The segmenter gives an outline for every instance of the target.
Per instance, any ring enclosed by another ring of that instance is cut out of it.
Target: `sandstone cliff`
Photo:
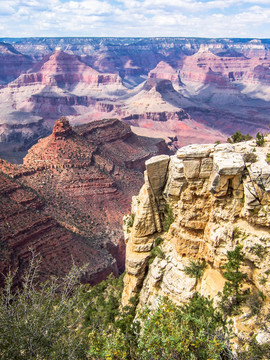
[[[264,300],[260,306],[260,314],[269,314],[270,286],[269,268],[270,254],[270,166],[266,160],[270,152],[270,136],[263,147],[257,147],[255,140],[236,144],[202,145],[191,145],[179,149],[175,155],[170,157],[166,155],[154,157],[146,162],[145,182],[138,195],[133,197],[131,215],[124,218],[125,239],[127,244],[126,261],[126,271],[122,301],[125,306],[134,295],[139,294],[139,307],[146,304],[153,308],[157,306],[160,297],[167,296],[178,304],[186,302],[195,291],[218,300],[218,293],[222,291],[225,282],[223,266],[227,259],[227,251],[232,251],[238,245],[242,245],[245,258],[241,271],[248,276],[243,288],[250,288],[250,296],[260,293]],[[258,324],[258,319],[244,303],[240,315],[233,318],[235,331],[244,341],[253,332],[258,342],[269,341],[269,324],[265,319]],[[206,261],[206,267],[200,280],[192,277],[185,272],[185,267],[190,265],[190,261]],[[153,248],[158,249],[153,257]]]

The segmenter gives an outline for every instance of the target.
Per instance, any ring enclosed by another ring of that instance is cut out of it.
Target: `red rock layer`
[[[87,270],[83,277],[84,281],[92,283],[96,282],[95,274],[106,274],[113,271],[116,276],[119,273],[115,261],[105,249],[101,249],[91,238],[85,238],[67,229],[58,223],[55,219],[44,212],[44,203],[37,194],[36,192],[29,188],[22,187],[20,183],[0,174],[0,245],[2,250],[0,257],[0,273],[5,274],[9,269],[14,270],[18,267],[17,280],[19,281],[21,275],[32,257],[32,251],[41,256],[42,260],[40,268],[40,278],[44,280],[53,275],[65,275],[70,269],[73,262],[77,265],[88,264]],[[0,285],[3,285],[3,275],[0,279]]]
[[[73,253],[78,264],[90,262],[88,274],[84,280],[93,282],[100,280],[109,272],[124,269],[124,247],[122,231],[122,216],[129,211],[129,202],[132,196],[139,188],[143,181],[142,169],[144,160],[167,149],[163,140],[136,136],[131,131],[129,126],[115,119],[98,121],[72,129],[65,117],[55,123],[52,135],[41,140],[30,149],[24,160],[24,165],[14,166],[2,161],[1,166],[2,171],[15,179],[16,183],[2,180],[3,194],[5,189],[14,186],[12,199],[4,200],[1,213],[9,214],[5,207],[12,209],[7,218],[2,218],[2,225],[5,233],[4,242],[8,245],[9,255],[5,269],[13,258],[14,268],[20,261],[24,263],[30,256],[28,245],[32,246],[44,256],[46,264],[44,271],[59,272],[66,272]],[[19,185],[18,181],[22,184],[32,189],[29,193]],[[40,210],[32,211],[36,200]],[[20,190],[20,196],[15,195],[18,186]],[[15,230],[10,233],[7,223]],[[24,209],[29,202],[31,208]],[[14,206],[13,199],[17,199]],[[38,200],[41,196],[43,201]]]
[[[160,61],[155,68],[149,72],[148,77],[149,78],[158,79],[169,80],[173,83],[179,83],[179,78],[178,74],[175,69],[174,69],[167,63],[163,61]]]
[[[45,58],[34,66],[31,72],[21,75],[16,81],[15,85],[25,85],[33,83],[40,83],[49,86],[53,86],[68,87],[77,83],[82,82],[90,85],[109,84],[121,83],[121,80],[117,74],[102,74],[90,67],[80,61],[76,56],[67,54],[67,53],[60,51],[56,51],[50,56]]]
[[[243,56],[231,57],[226,56],[224,57],[218,56],[207,50],[204,51],[200,51],[191,56],[189,56],[184,59],[182,68],[180,72],[181,78],[184,81],[201,82],[207,84],[217,84],[223,86],[228,86],[229,82],[238,81],[270,84],[270,59],[254,58],[247,58]]]

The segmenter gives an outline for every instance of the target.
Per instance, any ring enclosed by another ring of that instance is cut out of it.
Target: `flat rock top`
[[[245,167],[245,164],[242,155],[238,153],[234,152],[228,152],[226,153],[222,152],[218,152],[213,154],[213,165],[215,170],[221,175],[235,175],[241,173]]]
[[[177,152],[177,156],[179,159],[186,158],[200,158],[209,156],[210,152],[214,149],[214,144],[192,144],[179,149]]]
[[[157,155],[159,156],[155,156],[146,161],[145,164],[147,166],[153,164],[155,164],[161,162],[168,162],[170,158],[169,155]]]

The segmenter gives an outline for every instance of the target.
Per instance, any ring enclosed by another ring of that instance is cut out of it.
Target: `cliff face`
[[[47,136],[51,132],[53,124],[58,118],[64,115],[74,116],[80,114],[84,114],[86,109],[90,108],[92,112],[100,112],[107,113],[112,110],[102,106],[96,98],[123,88],[121,78],[116,74],[101,73],[88,66],[79,60],[76,56],[65,53],[61,51],[56,51],[49,56],[45,56],[42,61],[35,64],[31,69],[26,72],[22,73],[22,69],[18,68],[18,77],[7,85],[0,87],[0,142],[5,143],[14,143],[14,147],[24,146],[28,148],[41,137]],[[9,65],[14,63],[5,58],[0,43],[0,64],[5,61]],[[17,58],[24,57],[17,52],[13,57]],[[1,82],[1,69],[0,71],[0,84]],[[90,119],[86,117],[87,123]]]
[[[74,84],[80,82],[85,83],[91,86],[97,86],[100,84],[106,85],[107,84],[114,84],[116,83],[121,84],[121,80],[117,74],[102,74],[81,62],[76,56],[67,54],[67,53],[60,51],[56,51],[49,57],[45,57],[42,61],[37,63],[29,72],[21,75],[14,83],[14,85],[25,85],[35,83],[40,83],[49,86],[58,86],[67,89],[70,87],[74,88]]]
[[[6,43],[0,42],[0,85],[4,85],[18,77],[23,72],[30,68],[33,64],[33,60],[28,56],[26,56],[17,51],[12,45]]]
[[[103,279],[111,272],[118,276],[118,270],[116,261],[106,250],[93,241],[91,241],[91,237],[83,237],[62,225],[52,216],[45,211],[45,202],[33,189],[22,186],[19,181],[10,178],[0,173],[0,245],[1,249],[0,254],[0,286],[3,286],[3,278],[2,274],[6,274],[10,268],[13,272],[17,268],[16,281],[20,281],[22,274],[32,257],[32,251],[41,256],[42,260],[40,267],[40,280],[46,280],[52,275],[63,276],[68,273],[73,263],[79,266],[83,264],[89,264],[82,280],[94,284]],[[0,170],[9,165],[1,161]]]
[[[243,288],[250,288],[250,295],[262,290],[265,297],[262,306],[262,312],[267,312],[269,307],[270,293],[269,261],[270,260],[270,166],[265,160],[270,151],[270,139],[268,135],[265,147],[256,146],[255,140],[236,144],[204,145],[191,145],[179,149],[176,155],[170,157],[165,155],[154,157],[146,162],[145,182],[138,195],[133,198],[131,216],[124,218],[125,239],[127,243],[126,262],[126,274],[124,279],[123,304],[127,304],[130,298],[136,294],[140,294],[140,306],[145,304],[156,308],[159,296],[167,296],[180,305],[188,300],[195,291],[213,298],[217,301],[219,292],[223,290],[225,280],[222,267],[227,260],[227,251],[231,251],[238,245],[242,245],[245,258],[241,271],[247,274],[247,280]],[[240,337],[246,338],[255,328],[255,320],[249,309],[244,307],[242,314],[234,317],[234,328]],[[205,261],[207,265],[200,279],[190,277],[184,270],[192,261]],[[257,341],[268,341],[268,336],[262,326],[256,324]],[[154,259],[150,252],[154,246],[159,248]]]
[[[75,128],[71,127],[67,119],[63,117],[56,122],[52,134],[46,138],[42,139],[27,152],[23,165],[13,165],[4,161],[0,162],[0,169],[9,179],[3,178],[3,193],[0,186],[0,245],[5,247],[5,262],[1,263],[0,272],[6,272],[9,266],[14,268],[27,260],[31,255],[29,247],[37,250],[44,258],[45,268],[49,269],[49,274],[59,275],[68,271],[72,261],[72,253],[78,266],[89,262],[88,274],[85,281],[98,282],[111,272],[117,273],[124,271],[125,245],[122,232],[122,217],[128,210],[132,194],[138,191],[143,182],[144,160],[167,150],[164,140],[141,137],[132,133],[129,126],[115,119],[109,119],[95,122]],[[33,208],[36,202],[37,197],[42,204],[36,213]],[[12,188],[6,192],[7,185]],[[30,203],[25,207],[28,198]],[[24,190],[25,187],[31,191]]]
[[[197,82],[207,84],[215,84],[221,86],[227,87],[230,81],[231,82],[256,83],[269,84],[269,59],[265,58],[264,59],[256,57],[252,58],[247,58],[242,54],[239,53],[238,56],[232,56],[232,53],[226,52],[215,55],[207,48],[202,47],[197,53],[184,59],[181,71],[181,79],[188,82],[190,81],[195,83]]]

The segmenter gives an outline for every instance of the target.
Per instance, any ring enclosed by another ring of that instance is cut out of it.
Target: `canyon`
[[[72,246],[76,247],[74,260],[81,264],[85,259],[83,253],[95,252],[99,266],[94,262],[89,268],[87,281],[98,281],[109,272],[119,273],[124,270],[125,246],[122,233],[122,216],[128,212],[131,197],[138,192],[143,183],[144,162],[152,156],[160,154],[171,154],[191,143],[202,143],[223,142],[237,130],[254,134],[267,131],[269,125],[270,105],[270,41],[251,39],[209,39],[169,38],[138,39],[132,38],[52,38],[10,39],[6,38],[0,44],[0,153],[3,188],[10,187],[9,191],[3,190],[2,211],[5,215],[5,207],[12,209],[10,218],[1,217],[7,262],[3,262],[2,272],[6,272],[9,264],[14,268],[27,261],[19,259],[30,259],[29,247],[33,240],[35,249],[43,249],[39,235],[31,235],[34,226],[47,236],[48,255],[43,255],[50,257],[52,247],[56,247],[56,258],[63,256],[67,264],[62,271],[66,271],[71,262]],[[57,261],[50,271],[55,274],[59,271]],[[60,238],[64,241],[66,250],[61,253]],[[206,168],[212,162],[208,159],[203,159]],[[82,250],[73,244],[82,242]],[[17,247],[12,245],[15,240],[22,245]],[[24,211],[29,222],[22,219]],[[31,199],[26,204],[22,197]]]
[[[179,305],[187,303],[195,292],[213,299],[216,307],[221,298],[221,293],[228,278],[224,266],[228,260],[228,252],[232,252],[238,247],[243,250],[244,260],[239,271],[244,274],[243,289],[248,295],[236,313],[231,315],[233,333],[238,335],[234,346],[240,347],[250,342],[254,336],[259,345],[269,342],[269,317],[270,285],[269,271],[270,249],[270,138],[269,134],[263,146],[258,146],[255,140],[231,144],[212,144],[190,145],[180,148],[174,156],[163,155],[154,157],[146,161],[146,170],[144,176],[144,184],[138,194],[132,198],[131,213],[124,218],[124,226],[126,246],[126,270],[122,300],[122,305],[127,305],[131,298],[138,297],[138,309],[146,305],[151,309],[156,309],[162,298],[166,297]],[[201,274],[197,276],[186,269],[203,264]],[[257,313],[252,306],[259,306]]]
[[[172,150],[194,142],[201,143],[223,141],[237,130],[254,135],[259,131],[266,131],[269,124],[270,102],[270,57],[269,53],[270,41],[266,39],[207,39],[185,38],[49,38],[14,39],[5,38],[0,45],[1,70],[0,75],[0,157],[15,162],[21,162],[26,150],[41,138],[50,134],[55,121],[62,116],[67,116],[72,125],[78,125],[105,118],[116,118],[129,124],[136,134],[164,138]]]
[[[18,268],[17,276],[19,280],[32,257],[32,253],[39,254],[42,259],[40,280],[48,279],[51,275],[58,276],[66,275],[73,263],[78,266],[88,264],[81,281],[93,284],[101,281],[111,272],[117,276],[124,270],[125,254],[125,247],[122,230],[122,216],[128,212],[131,196],[138,191],[143,181],[144,161],[154,155],[169,152],[164,140],[141,137],[134,134],[128,125],[116,119],[103,120],[72,128],[66,118],[63,117],[56,122],[51,135],[42,139],[28,151],[23,164],[18,165],[0,160],[0,236],[1,254],[0,270],[2,274]]]
[[[128,305],[132,298],[138,298],[138,311],[145,306],[155,310],[164,296],[179,305],[186,304],[195,293],[212,298],[216,306],[226,283],[224,268],[230,252],[239,247],[245,255],[240,271],[246,275],[242,289],[249,291],[249,300],[241,304],[241,311],[231,316],[233,332],[238,335],[233,347],[250,342],[252,335],[261,346],[269,342],[270,240],[270,137],[266,133],[269,129],[270,109],[270,41],[251,39],[210,39],[166,38],[146,39],[37,38],[33,39],[2,39],[0,46],[0,258],[0,274],[17,269],[16,280],[18,284],[34,253],[41,257],[40,280],[67,274],[73,264],[80,266],[88,264],[80,281],[95,285],[112,273],[117,276],[125,271],[122,305]],[[261,146],[254,140],[237,143],[225,143],[226,139],[237,130],[254,135],[258,132],[265,133],[265,143]],[[201,276],[193,277],[185,271],[193,264],[204,264]],[[249,303],[256,300],[261,312],[255,314]]]

